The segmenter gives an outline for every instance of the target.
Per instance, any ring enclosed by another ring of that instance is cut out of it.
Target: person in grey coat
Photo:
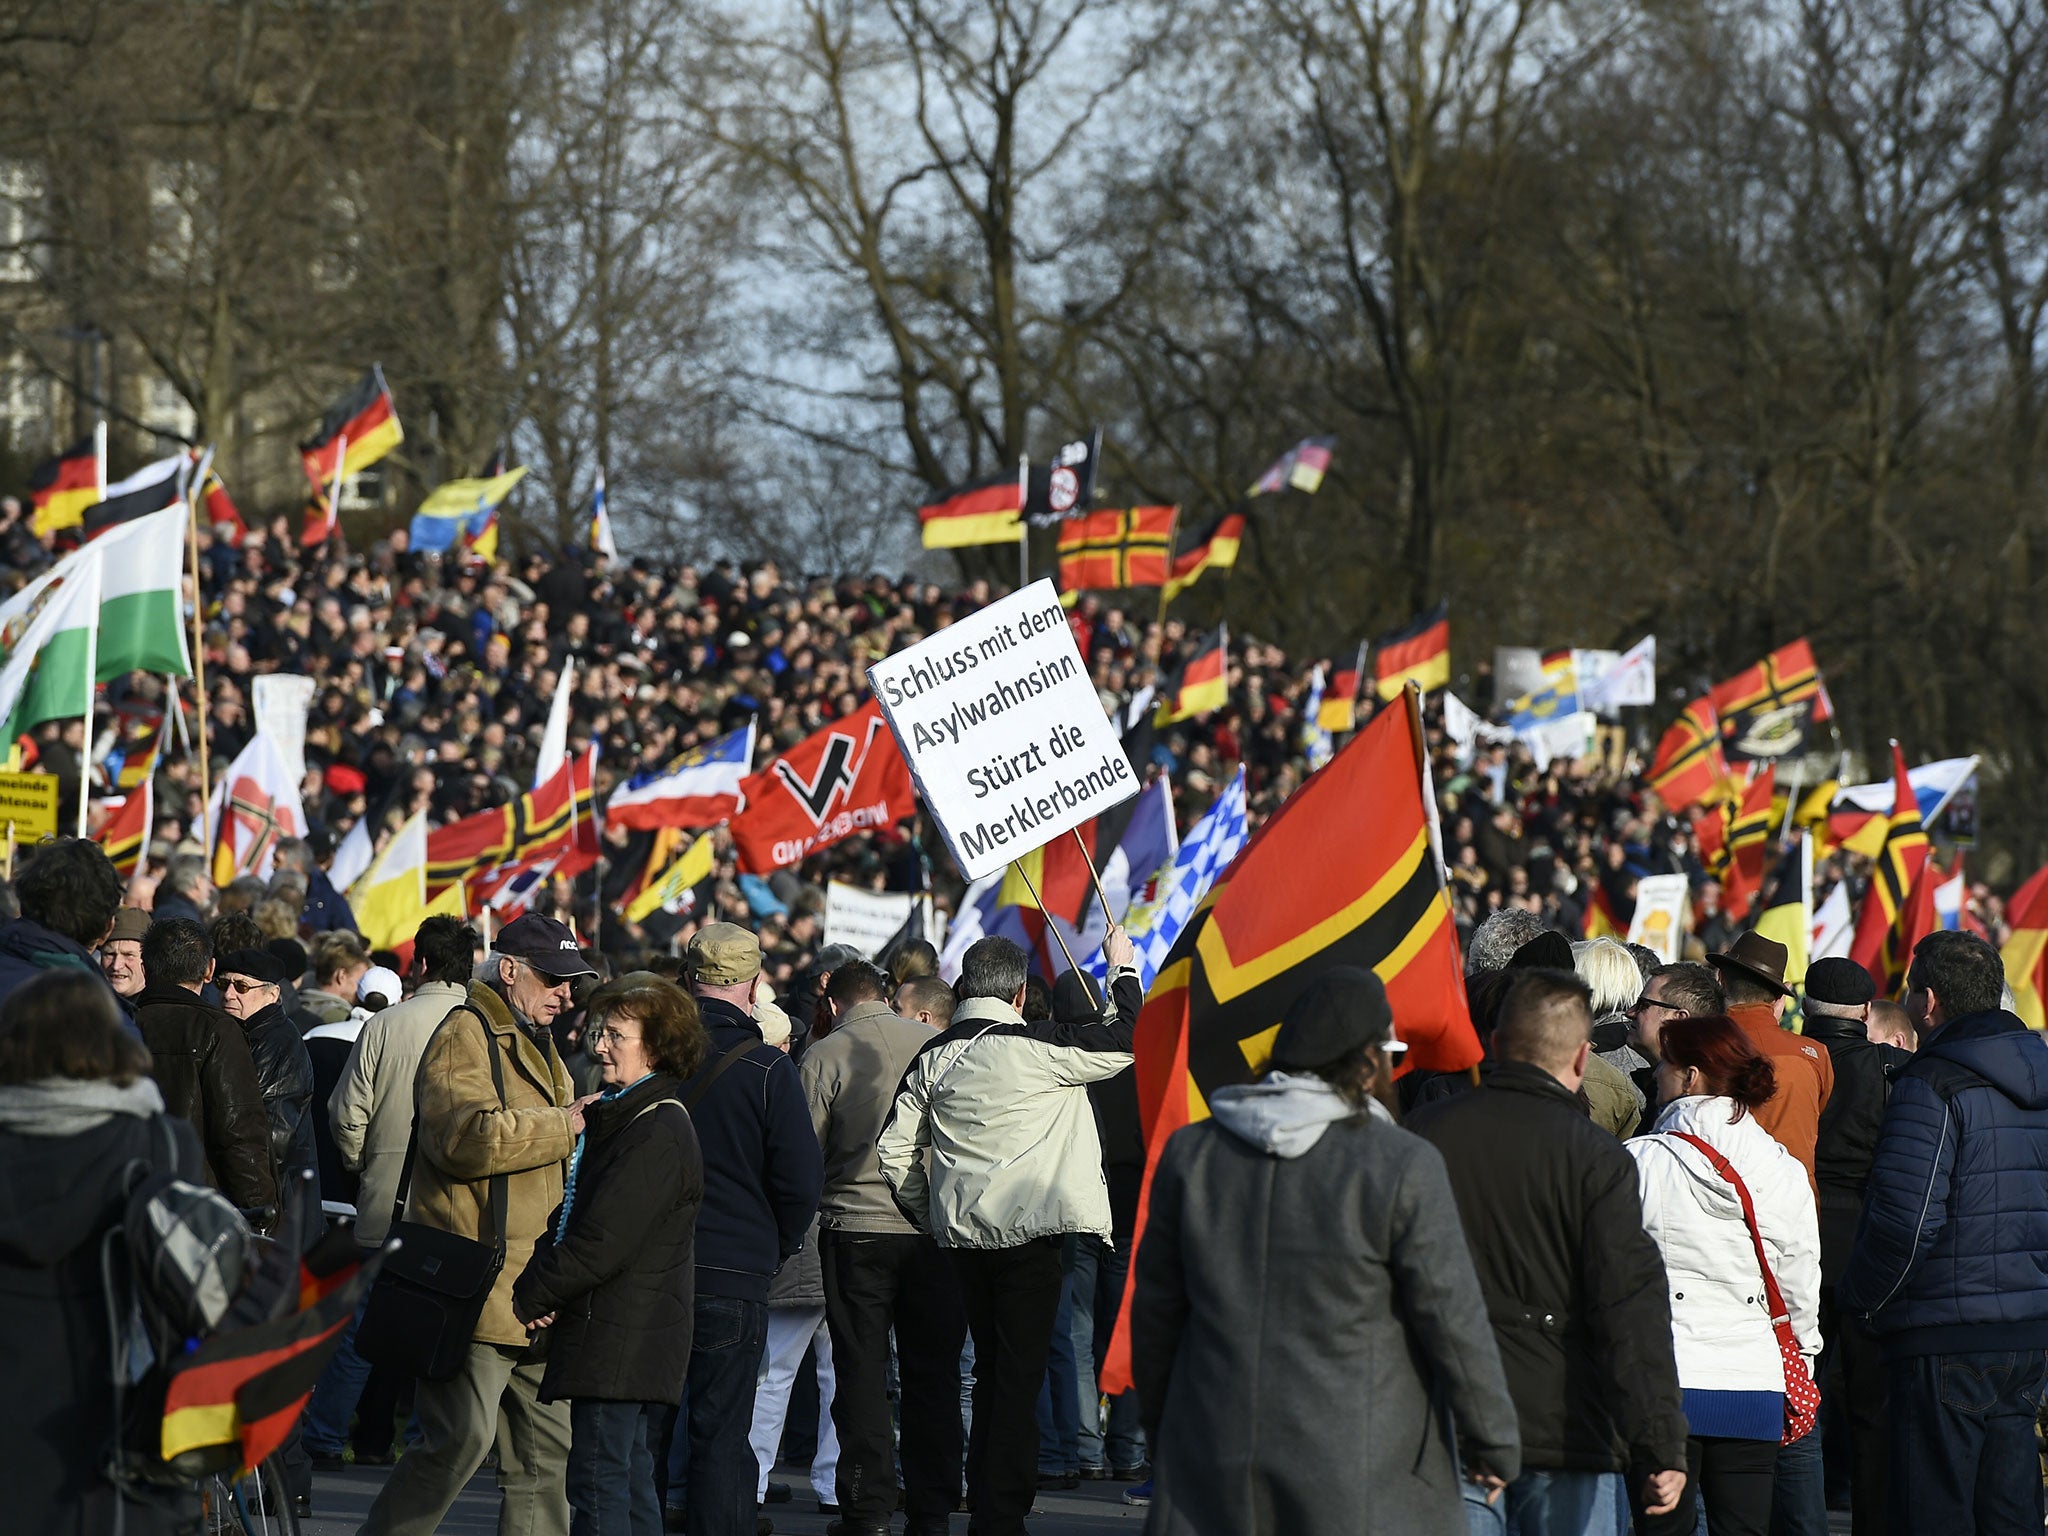
[[[1176,1131],[1161,1154],[1138,1251],[1130,1322],[1134,1375],[1156,1478],[1147,1536],[1462,1535],[1467,1525],[1460,1475],[1495,1492],[1521,1470],[1517,1419],[1441,1155],[1396,1125],[1372,1097],[1390,1052],[1401,1051],[1382,984],[1369,970],[1336,966],[1320,974],[1287,1009],[1264,1081],[1216,1091],[1210,1119]]]

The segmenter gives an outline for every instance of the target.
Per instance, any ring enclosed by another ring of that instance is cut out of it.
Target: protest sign
[[[277,673],[256,676],[252,684],[252,704],[257,734],[269,734],[278,744],[280,753],[295,782],[305,777],[304,745],[315,682],[311,677],[295,674]]]
[[[0,821],[8,824],[15,839],[25,842],[56,834],[58,827],[58,778],[54,774],[39,772],[0,773]]]
[[[827,882],[823,940],[825,944],[847,944],[874,960],[902,928],[912,912],[913,901],[922,903],[926,938],[932,935],[933,919],[930,896],[903,892],[876,892],[837,881]]]
[[[1646,876],[1638,881],[1635,908],[1630,924],[1627,942],[1651,949],[1666,964],[1675,963],[1680,957],[1685,929],[1688,894],[1688,878],[1681,874]]]
[[[867,676],[923,799],[968,880],[982,877],[1140,792],[1140,786],[1083,664],[1052,580],[1042,580],[869,667]]]

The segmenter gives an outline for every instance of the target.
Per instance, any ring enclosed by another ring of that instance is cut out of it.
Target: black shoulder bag
[[[508,1175],[492,1175],[488,1195],[494,1238],[492,1244],[402,1219],[419,1143],[418,1103],[397,1189],[390,1235],[400,1246],[386,1253],[371,1290],[355,1343],[356,1351],[368,1362],[404,1375],[432,1381],[450,1380],[460,1372],[482,1313],[505,1261]],[[486,1021],[472,1009],[464,1009],[481,1023],[500,1107],[506,1105],[501,1055]]]

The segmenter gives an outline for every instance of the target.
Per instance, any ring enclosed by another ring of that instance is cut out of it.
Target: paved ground
[[[1139,1536],[1146,1511],[1121,1503],[1122,1483],[1085,1481],[1075,1493],[1041,1493],[1031,1523],[1033,1536]],[[353,1536],[387,1473],[382,1469],[350,1470],[315,1474],[314,1519],[302,1523],[303,1536]],[[493,1478],[487,1473],[475,1479],[438,1529],[447,1536],[495,1536],[497,1499]],[[829,1517],[819,1514],[802,1475],[791,1468],[778,1468],[774,1480],[789,1483],[799,1496],[767,1509],[777,1532],[795,1536],[823,1536]],[[955,1533],[965,1533],[966,1517],[962,1514],[953,1519]]]

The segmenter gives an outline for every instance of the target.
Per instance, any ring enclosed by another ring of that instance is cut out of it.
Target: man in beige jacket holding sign
[[[566,1536],[569,1516],[565,1483],[571,1424],[567,1402],[539,1402],[545,1352],[512,1311],[511,1290],[563,1193],[564,1165],[582,1128],[583,1108],[549,1034],[550,1023],[569,1004],[572,980],[591,974],[566,925],[531,912],[505,927],[492,953],[489,982],[472,982],[468,1002],[450,1012],[428,1044],[418,1072],[418,1145],[405,1207],[406,1220],[491,1243],[490,1186],[495,1176],[507,1178],[505,1257],[476,1328],[464,1368],[449,1381],[420,1381],[416,1400],[422,1442],[404,1455],[368,1513],[363,1536],[430,1536],[494,1444],[499,1454],[500,1529],[538,1536]]]

